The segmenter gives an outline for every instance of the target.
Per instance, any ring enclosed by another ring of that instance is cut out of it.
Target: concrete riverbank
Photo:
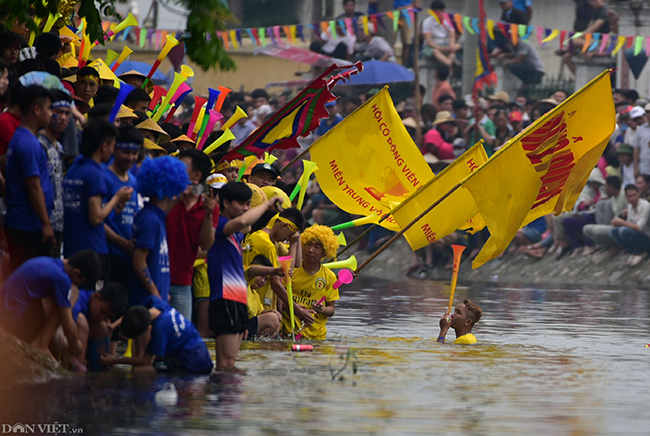
[[[580,286],[606,286],[645,288],[650,288],[650,259],[645,260],[635,267],[625,265],[628,255],[622,253],[610,259],[601,251],[588,256],[579,255],[573,258],[567,256],[557,261],[554,256],[547,256],[540,260],[531,259],[519,253],[507,255],[500,259],[493,260],[475,270],[471,269],[471,262],[464,260],[461,266],[459,277],[460,283],[480,282]],[[404,278],[411,263],[411,250],[404,239],[400,239],[387,250],[381,254],[364,269],[362,275],[393,280]],[[431,270],[416,277],[432,280],[451,280],[451,270],[445,268],[446,262],[441,262]],[[359,263],[370,256],[364,252],[356,252]]]

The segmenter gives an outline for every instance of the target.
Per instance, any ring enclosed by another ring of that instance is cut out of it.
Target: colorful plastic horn
[[[181,72],[180,74],[187,79],[188,79],[194,76],[194,72],[191,67],[190,67],[186,65],[182,65],[181,68]]]
[[[129,13],[126,19],[119,23],[113,30],[109,30],[104,36],[104,40],[107,40],[128,27],[137,26],[138,24],[137,20],[132,13]]]
[[[195,125],[198,119],[199,115],[202,110],[203,105],[207,102],[207,99],[200,97],[195,97],[195,104],[193,112],[188,129],[188,136],[192,137],[193,135]]]
[[[220,93],[218,98],[216,102],[215,108],[217,111],[221,111],[221,109],[225,100],[226,96],[231,92],[231,89],[222,86],[218,86],[218,89]]]
[[[344,233],[341,232],[337,237],[337,241],[339,245],[340,246],[347,246],[347,241],[345,237]]]
[[[307,174],[306,181],[308,182],[311,175],[314,171],[318,169],[315,163],[307,160],[303,160],[303,167],[304,169],[303,174],[299,180],[291,193],[289,197],[292,202],[295,198],[302,190],[303,183],[305,179],[305,174]],[[304,193],[303,196],[304,199]]]
[[[235,112],[221,128],[221,130],[225,130],[230,128],[238,121],[243,118],[248,116],[245,111],[238,106],[237,107]]]
[[[297,208],[300,210],[303,206],[304,200],[310,177],[318,168],[315,162],[303,160],[304,170],[300,180],[300,191],[297,204]]]
[[[227,141],[236,139],[234,134],[229,130],[231,129],[226,129],[222,135],[216,140],[211,144],[203,150],[205,154],[209,154]]]
[[[174,105],[170,111],[169,111],[167,116],[164,122],[166,123],[170,121],[178,108],[182,103],[185,98],[193,89],[186,83],[182,83],[177,90],[175,95],[172,97],[171,101]]]
[[[339,272],[337,281],[333,284],[333,289],[338,289],[344,284],[349,284],[353,281],[354,277],[352,271],[348,269],[341,269]],[[322,304],[322,301],[318,301],[321,302]],[[325,298],[324,296],[323,299]]]
[[[453,253],[454,256],[451,286],[449,305],[448,309],[448,313],[451,313],[453,302],[454,295],[457,283],[461,258],[462,254],[466,247],[461,245],[452,245]]]
[[[151,78],[160,65],[163,60],[167,57],[172,48],[179,44],[179,41],[171,35],[166,35],[166,42],[164,46],[153,65],[149,72],[145,81],[143,82],[142,89],[145,89],[148,82]]]
[[[113,123],[122,105],[126,99],[129,93],[135,89],[134,87],[126,83],[121,83],[118,95],[116,99],[113,107],[108,119],[109,122]]]
[[[49,32],[52,28],[54,24],[62,15],[58,12],[55,14],[50,14],[46,23],[43,29],[43,33]]]
[[[357,260],[354,255],[349,258],[345,260],[327,263],[323,265],[330,269],[340,269],[347,268],[352,270],[356,270],[357,266]]]
[[[222,114],[216,111],[211,109],[209,112],[209,118],[206,127],[201,136],[198,144],[197,145],[197,149],[202,150],[209,136],[212,132],[217,121],[223,118]]]
[[[107,49],[107,53],[105,57],[105,61],[107,65],[109,65],[115,61],[118,57],[119,56],[117,52],[113,50],[109,49]],[[114,72],[112,69],[111,70]]]
[[[348,222],[331,227],[334,232],[353,227],[360,226],[368,224],[377,224],[379,221],[379,217],[375,214],[369,216],[361,218],[356,219]]]
[[[115,63],[111,69],[112,72],[115,72],[117,69],[126,58],[132,53],[133,53],[133,50],[126,46],[124,46],[122,51],[119,56],[116,60]]]
[[[153,92],[152,99],[148,108],[149,111],[153,111],[156,106],[160,100],[166,93],[167,92],[163,87],[155,85],[154,88]]]
[[[161,103],[158,109],[152,118],[157,123],[167,108],[181,83],[184,83],[187,79],[179,73],[174,73],[174,79],[166,94]]]
[[[291,277],[289,274],[292,261],[292,256],[285,256],[283,257],[279,257],[278,261],[283,270],[284,274],[285,281],[285,285],[287,292],[287,297],[290,315],[290,323],[292,335],[293,340],[295,341],[295,335],[294,328],[295,322],[293,302],[293,297]]]

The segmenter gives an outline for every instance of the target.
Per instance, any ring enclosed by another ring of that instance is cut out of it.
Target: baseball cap
[[[206,180],[206,184],[212,188],[217,189],[219,189],[228,183],[228,179],[223,175],[219,173],[214,173],[209,176]]]
[[[640,117],[647,115],[646,114],[645,110],[642,107],[636,106],[630,111],[630,117],[633,119]]]
[[[519,112],[514,111],[509,114],[509,121],[512,122],[521,122],[523,118],[522,119],[522,114]]]
[[[279,177],[279,175],[277,171],[271,164],[267,163],[260,163],[256,165],[255,165],[251,172],[251,176],[261,171],[267,171],[271,173],[275,177]]]
[[[616,154],[628,154],[632,155],[633,153],[633,148],[631,145],[627,144],[621,144],[616,151]]]

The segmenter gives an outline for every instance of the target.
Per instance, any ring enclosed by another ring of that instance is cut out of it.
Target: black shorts
[[[237,334],[245,332],[248,328],[249,322],[247,305],[234,301],[222,299],[211,300],[208,311],[209,321],[209,327],[216,337],[222,334]]]
[[[166,371],[162,371],[157,368],[158,372],[165,372],[197,374],[209,374],[212,372],[213,364],[209,353],[205,345],[198,347],[188,350],[183,350],[175,354],[163,356],[162,359],[167,366]]]
[[[258,330],[258,317],[254,317],[249,319],[247,340],[253,340],[257,334]]]

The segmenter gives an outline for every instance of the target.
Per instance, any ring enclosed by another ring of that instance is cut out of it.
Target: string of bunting
[[[242,28],[218,31],[216,35],[227,50],[249,47],[264,47],[270,42],[295,44],[299,41],[305,42],[307,31],[320,31],[328,33],[335,41],[338,37],[336,30],[337,25],[345,34],[357,34],[360,25],[365,34],[369,33],[369,23],[373,24],[375,29],[382,28],[386,29],[386,17],[395,32],[400,24],[412,27],[415,16],[416,9],[410,8],[344,19],[293,25],[278,25],[265,28]],[[650,37],[642,36],[630,36],[577,32],[547,28],[543,26],[526,25],[506,23],[487,19],[485,22],[489,39],[496,40],[495,31],[499,30],[514,43],[519,39],[526,40],[535,39],[541,47],[558,38],[560,49],[567,43],[570,50],[573,39],[584,36],[585,42],[581,52],[595,52],[599,54],[615,55],[623,48],[634,48],[634,56],[638,55],[645,49],[646,56],[650,57]],[[142,49],[146,44],[149,49],[160,49],[169,33],[179,39],[183,31],[148,29],[134,26],[125,30],[120,39],[125,40],[130,32],[134,32],[136,42]],[[435,13],[431,10],[426,11],[440,23],[445,23],[459,34],[466,32],[473,34],[479,34],[479,19],[452,13]],[[117,24],[104,21],[103,26],[106,32]]]

